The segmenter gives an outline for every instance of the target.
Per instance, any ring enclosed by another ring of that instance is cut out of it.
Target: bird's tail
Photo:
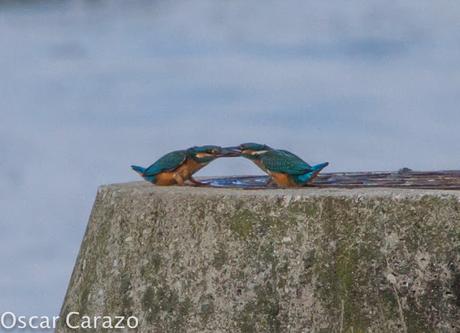
[[[146,168],[134,165],[132,165],[131,168],[135,171],[142,177],[146,180],[153,183],[155,179],[155,176],[145,174]]]
[[[324,168],[326,167],[330,164],[327,162],[323,162],[325,163],[321,163],[316,165],[311,168],[317,172],[319,172]]]
[[[132,165],[131,168],[142,176],[143,176],[144,173],[146,169],[143,167],[138,166],[134,165]]]
[[[324,163],[321,163],[316,165],[312,167],[311,171],[299,176],[298,177],[299,182],[305,184],[309,182],[315,178],[319,173],[322,169],[329,165],[328,161]]]

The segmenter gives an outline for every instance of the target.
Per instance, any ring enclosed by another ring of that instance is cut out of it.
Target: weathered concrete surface
[[[255,191],[151,186],[145,182],[100,187],[62,310],[61,317],[73,310],[88,315],[134,315],[140,318],[140,332],[460,332],[460,192],[447,191],[401,190],[374,189],[366,190],[348,190],[316,189]],[[56,332],[71,332],[61,326]]]

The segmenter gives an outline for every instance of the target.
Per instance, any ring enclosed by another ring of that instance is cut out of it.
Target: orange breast
[[[177,168],[175,172],[179,174],[184,180],[188,180],[193,174],[203,167],[204,166],[191,159],[187,159],[182,165]]]
[[[282,187],[292,187],[297,186],[299,185],[295,184],[287,174],[279,173],[273,173],[269,174],[271,175],[276,184]]]
[[[184,163],[179,166],[178,168],[171,172],[163,172],[157,175],[156,174],[156,178],[155,185],[166,186],[178,184],[174,178],[174,174],[178,174],[182,177],[184,181],[189,180],[192,175],[204,166],[191,159],[187,159]]]
[[[155,178],[155,184],[158,185],[163,186],[167,186],[176,184],[176,182],[173,176],[174,172],[162,172],[164,173],[157,174]]]

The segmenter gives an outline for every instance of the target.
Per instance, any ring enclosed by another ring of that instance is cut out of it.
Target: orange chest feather
[[[180,175],[182,179],[187,180],[196,172],[204,166],[191,159],[187,159],[186,161],[173,171],[165,172],[159,173],[161,174],[156,175],[155,183],[156,185],[165,186],[173,185],[177,184],[176,179],[175,181],[174,175],[176,174]]]
[[[164,172],[157,174],[155,178],[155,184],[158,185],[163,186],[167,186],[176,184],[176,181],[173,176],[174,174],[174,172]]]
[[[177,173],[185,180],[190,178],[190,176],[191,176],[203,167],[205,165],[200,164],[192,159],[187,159],[183,164],[178,167],[175,171]]]
[[[291,178],[287,174],[281,173],[270,173],[271,176],[277,185],[284,187],[288,187],[299,186],[294,182],[293,182]]]

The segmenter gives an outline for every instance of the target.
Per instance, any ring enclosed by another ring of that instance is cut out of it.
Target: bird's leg
[[[189,179],[195,187],[196,186],[207,186],[207,184],[203,183],[198,181],[192,177],[189,178]]]
[[[269,176],[269,177],[265,184],[266,187],[273,187],[278,185],[276,184],[271,176]]]
[[[183,177],[179,174],[174,172],[173,177],[177,183],[178,185],[183,186],[185,181],[184,181]]]

